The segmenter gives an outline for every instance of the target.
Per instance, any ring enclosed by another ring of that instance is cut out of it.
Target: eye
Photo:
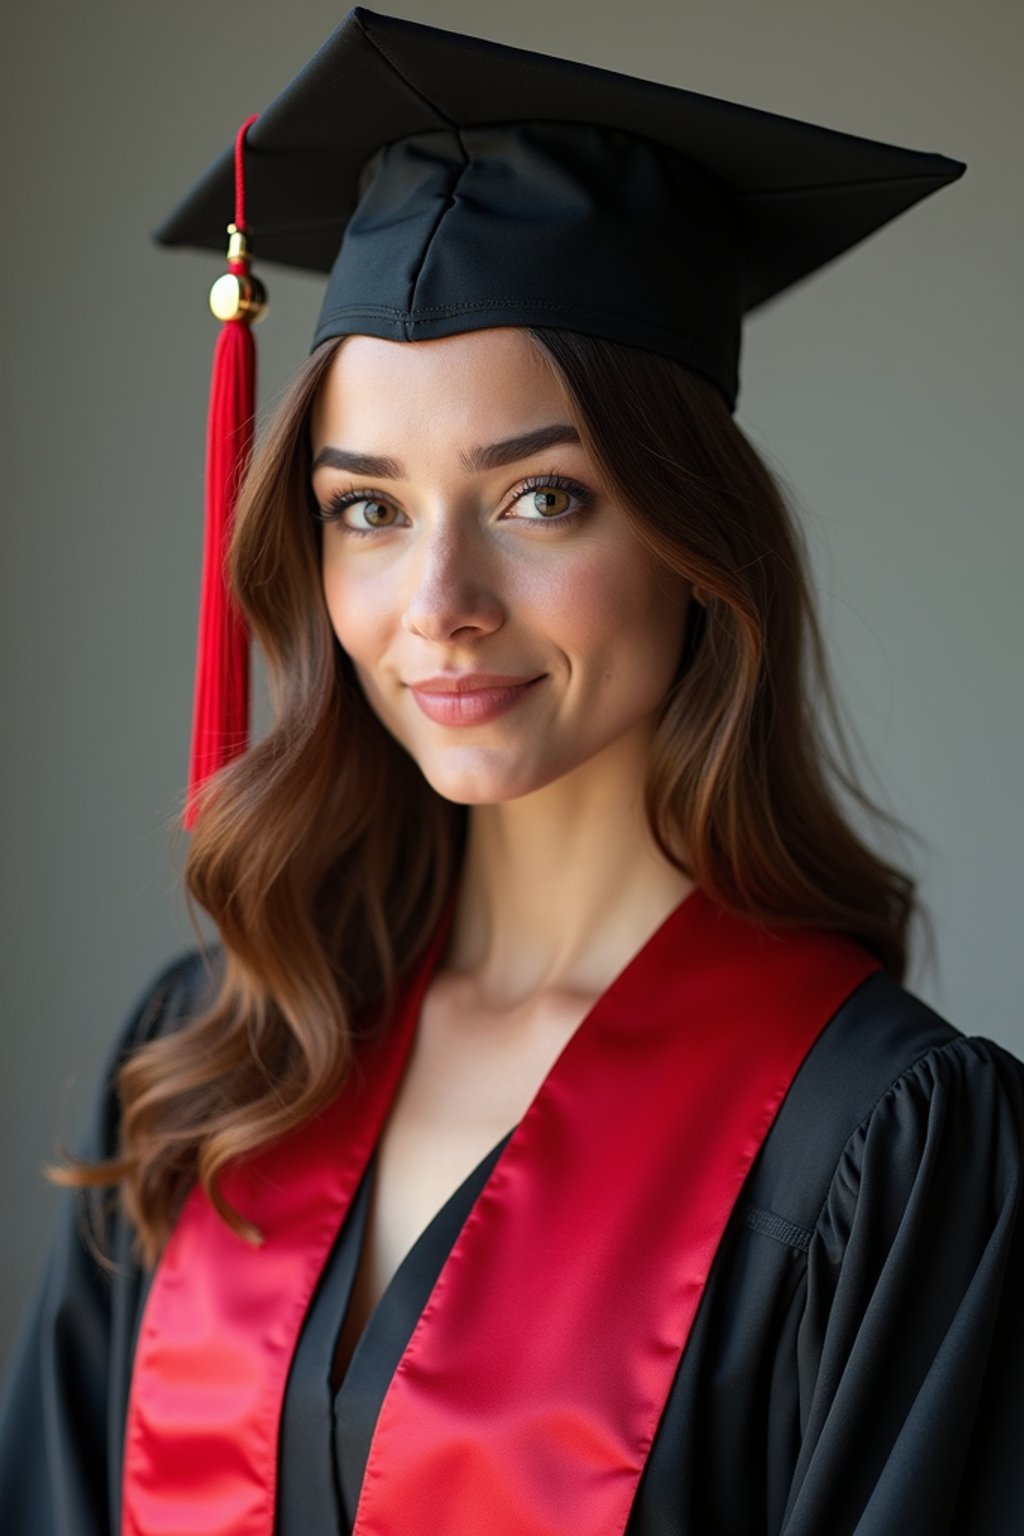
[[[400,515],[396,507],[376,495],[359,491],[350,491],[331,497],[326,506],[316,509],[315,516],[324,523],[338,523],[348,531],[357,534],[371,534],[375,531],[386,530],[398,525]]]
[[[582,515],[594,501],[594,494],[578,483],[561,476],[533,477],[518,489],[513,500],[513,517],[524,521],[557,523],[561,525]]]
[[[397,513],[395,508],[380,500],[368,498],[347,501],[342,509],[343,515],[342,520],[350,526],[379,528],[390,526],[396,519]]]

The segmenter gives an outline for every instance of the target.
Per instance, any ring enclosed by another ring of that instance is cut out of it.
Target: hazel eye
[[[590,511],[595,503],[594,493],[583,485],[556,474],[532,477],[517,489],[508,515],[516,521],[537,525],[548,524],[563,528],[570,526]]]
[[[361,525],[376,528],[390,527],[397,518],[396,509],[387,503],[376,499],[364,498],[348,502],[342,510],[342,519],[349,526],[359,527]]]
[[[314,514],[321,522],[335,525],[349,533],[369,535],[376,531],[385,531],[399,525],[401,515],[398,509],[389,502],[375,495],[351,491],[332,497],[326,506],[316,510]]]

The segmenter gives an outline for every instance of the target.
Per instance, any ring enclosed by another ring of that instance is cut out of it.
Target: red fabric
[[[276,1490],[276,1449],[280,1408],[292,1355],[313,1290],[386,1118],[414,1031],[427,981],[448,930],[444,923],[422,965],[400,998],[393,1026],[360,1055],[360,1069],[325,1113],[224,1179],[225,1193],[265,1233],[257,1250],[230,1232],[198,1188],[193,1190],[159,1264],[145,1308],[136,1349],[126,1433],[122,1536],[257,1536],[272,1536]]]
[[[740,1189],[798,1067],[824,1025],[878,962],[851,941],[811,931],[770,934],[724,913],[697,891],[679,906],[603,995],[564,1049],[499,1158],[440,1274],[385,1398],[371,1448],[353,1536],[618,1536],[622,1531],[721,1236]],[[322,1118],[250,1162],[231,1190],[267,1235],[263,1249],[254,1252],[219,1223],[201,1192],[193,1190],[153,1282],[137,1350],[126,1444],[123,1536],[272,1536],[279,1422],[287,1374],[311,1294],[388,1113],[414,1036],[422,998],[444,941],[441,929],[382,1038],[361,1056],[362,1070]]]
[[[205,530],[188,799],[185,820],[186,827],[194,825],[198,793],[208,778],[245,749],[248,739],[249,685],[248,631],[227,587],[225,568],[237,492],[251,449],[255,408],[256,350],[249,324],[241,319],[225,322],[217,339],[212,372],[207,441]]]

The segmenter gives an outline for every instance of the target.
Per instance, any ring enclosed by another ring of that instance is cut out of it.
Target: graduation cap
[[[249,447],[243,420],[252,416],[250,326],[263,297],[249,270],[249,238],[261,259],[330,274],[313,344],[353,333],[414,342],[494,326],[547,326],[603,337],[670,356],[712,381],[735,409],[742,317],[849,249],[918,201],[964,173],[962,162],[853,136],[692,92],[355,9],[287,88],[242,131],[155,234],[160,243],[219,250],[233,210],[226,347],[213,383],[222,421],[211,428],[210,454],[232,494],[239,453]],[[206,689],[198,681],[191,791],[245,744],[245,720],[232,687]],[[211,534],[209,488],[204,597],[214,618],[201,622],[200,669],[217,648],[237,659],[245,635],[231,626],[217,591],[231,508]]]

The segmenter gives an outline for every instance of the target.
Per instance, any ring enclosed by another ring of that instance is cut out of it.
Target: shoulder
[[[206,1007],[215,995],[223,969],[223,953],[218,945],[205,950],[195,949],[178,954],[148,980],[119,1024],[113,1042],[94,1088],[91,1118],[80,1148],[82,1156],[97,1160],[115,1155],[119,1133],[120,1103],[117,1088],[118,1070],[134,1051],[155,1039],[181,1028]]]
[[[956,1140],[956,1126],[972,1119],[976,1132],[984,1122],[987,1148],[996,1140],[1018,1145],[1024,1121],[1024,1066],[1009,1052],[987,1039],[967,1036],[888,975],[880,972],[868,978],[838,1011],[819,1036],[795,1078],[765,1142],[745,1192],[745,1200],[805,1228],[814,1228],[835,1177],[858,1178],[871,1151],[872,1166],[910,1175],[912,1162],[919,1166],[929,1147]],[[979,1136],[963,1149],[968,1162],[985,1163]]]
[[[150,978],[137,996],[117,1034],[114,1054],[116,1061],[159,1036],[172,1033],[209,1006],[218,989],[223,972],[224,954],[219,944],[202,949],[197,948],[181,952]]]

